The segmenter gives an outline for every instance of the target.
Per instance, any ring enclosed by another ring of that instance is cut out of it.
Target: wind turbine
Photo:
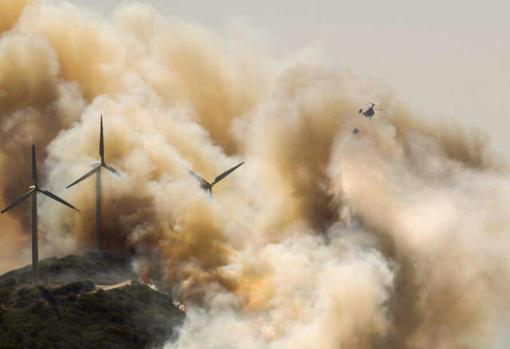
[[[98,252],[102,252],[102,190],[101,173],[102,167],[114,174],[120,176],[119,172],[112,167],[107,165],[105,161],[104,150],[103,120],[101,114],[100,125],[100,133],[99,148],[100,162],[96,165],[91,170],[81,177],[66,187],[67,189],[84,180],[94,174],[96,174],[96,245]]]
[[[40,193],[73,209],[79,212],[75,207],[61,198],[49,191],[41,189],[38,184],[36,157],[36,152],[35,145],[32,145],[32,176],[33,184],[29,187],[29,191],[24,194],[19,198],[1,211],[2,214],[6,212],[17,205],[30,197],[32,198],[32,271],[32,280],[33,284],[39,284],[38,265],[38,236],[37,197],[37,193]]]
[[[209,193],[212,197],[212,190],[213,186],[222,180],[233,172],[242,165],[245,163],[241,161],[241,163],[235,166],[224,172],[216,177],[212,183],[209,182],[194,172],[190,170],[190,174],[197,179],[200,183],[201,188],[209,192]]]

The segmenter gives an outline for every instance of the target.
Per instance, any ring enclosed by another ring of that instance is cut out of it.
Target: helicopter
[[[372,103],[369,103],[370,106],[363,110],[363,108],[359,109],[358,113],[361,114],[367,118],[370,119],[375,115],[375,111],[378,110],[378,111],[382,111],[381,109],[377,109],[375,108],[376,104]]]

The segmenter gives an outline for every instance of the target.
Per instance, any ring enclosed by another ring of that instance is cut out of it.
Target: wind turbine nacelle
[[[91,163],[90,166],[92,168],[94,168],[100,165],[101,165],[101,161],[95,161]]]

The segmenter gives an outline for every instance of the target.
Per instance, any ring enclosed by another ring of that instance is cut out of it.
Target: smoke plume
[[[104,174],[104,248],[129,255],[147,264],[156,283],[187,306],[187,318],[177,342],[167,344],[168,349],[218,348],[421,349],[500,348],[510,308],[510,219],[506,211],[510,204],[510,182],[504,164],[489,152],[486,136],[454,124],[435,124],[422,120],[383,87],[344,71],[327,67],[315,54],[305,50],[286,60],[275,60],[244,35],[234,31],[223,35],[172,17],[165,17],[149,6],[135,2],[120,7],[108,18],[88,13],[64,1],[4,1],[0,7],[0,182],[2,206],[16,198],[30,183],[29,145],[36,139],[42,183],[81,209],[81,215],[44,198],[40,203],[40,237],[43,256],[82,252],[94,248],[94,177],[66,191],[64,187],[86,172],[98,157],[99,116],[104,118],[107,162],[124,172],[123,179]],[[2,216],[2,266],[3,270],[28,262],[28,206],[21,206]],[[212,199],[188,173],[191,169],[209,180],[242,160],[247,163],[215,187]],[[356,112],[365,101],[376,99],[386,110],[369,121]]]

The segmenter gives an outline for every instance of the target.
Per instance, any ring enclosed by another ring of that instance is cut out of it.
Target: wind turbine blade
[[[104,163],[104,140],[103,125],[103,121],[102,116],[101,114],[100,125],[100,139],[99,150],[99,154],[101,159],[101,163],[105,164]]]
[[[20,203],[28,198],[33,193],[35,189],[31,189],[15,201],[9,205],[4,209],[1,212],[2,214],[14,207]]]
[[[100,167],[101,166],[97,166],[91,170],[81,177],[66,187],[67,190],[69,188],[89,177],[95,173]]]
[[[189,169],[189,173],[196,179],[200,182],[202,186],[207,186],[207,187],[211,186],[211,184],[199,175],[194,172],[190,170]]]
[[[64,205],[69,207],[79,212],[80,212],[79,210],[72,205],[61,198],[54,194],[49,191],[45,190],[39,190],[42,194],[63,204]]]
[[[37,168],[36,153],[35,144],[32,144],[32,172],[33,184],[37,187],[38,182],[37,177]]]
[[[120,172],[116,170],[116,169],[105,164],[103,165],[101,165],[115,175],[119,176],[120,178],[121,176]]]
[[[224,172],[215,178],[213,185],[217,183],[226,177],[238,168],[244,164],[244,162],[241,162],[241,163]]]

